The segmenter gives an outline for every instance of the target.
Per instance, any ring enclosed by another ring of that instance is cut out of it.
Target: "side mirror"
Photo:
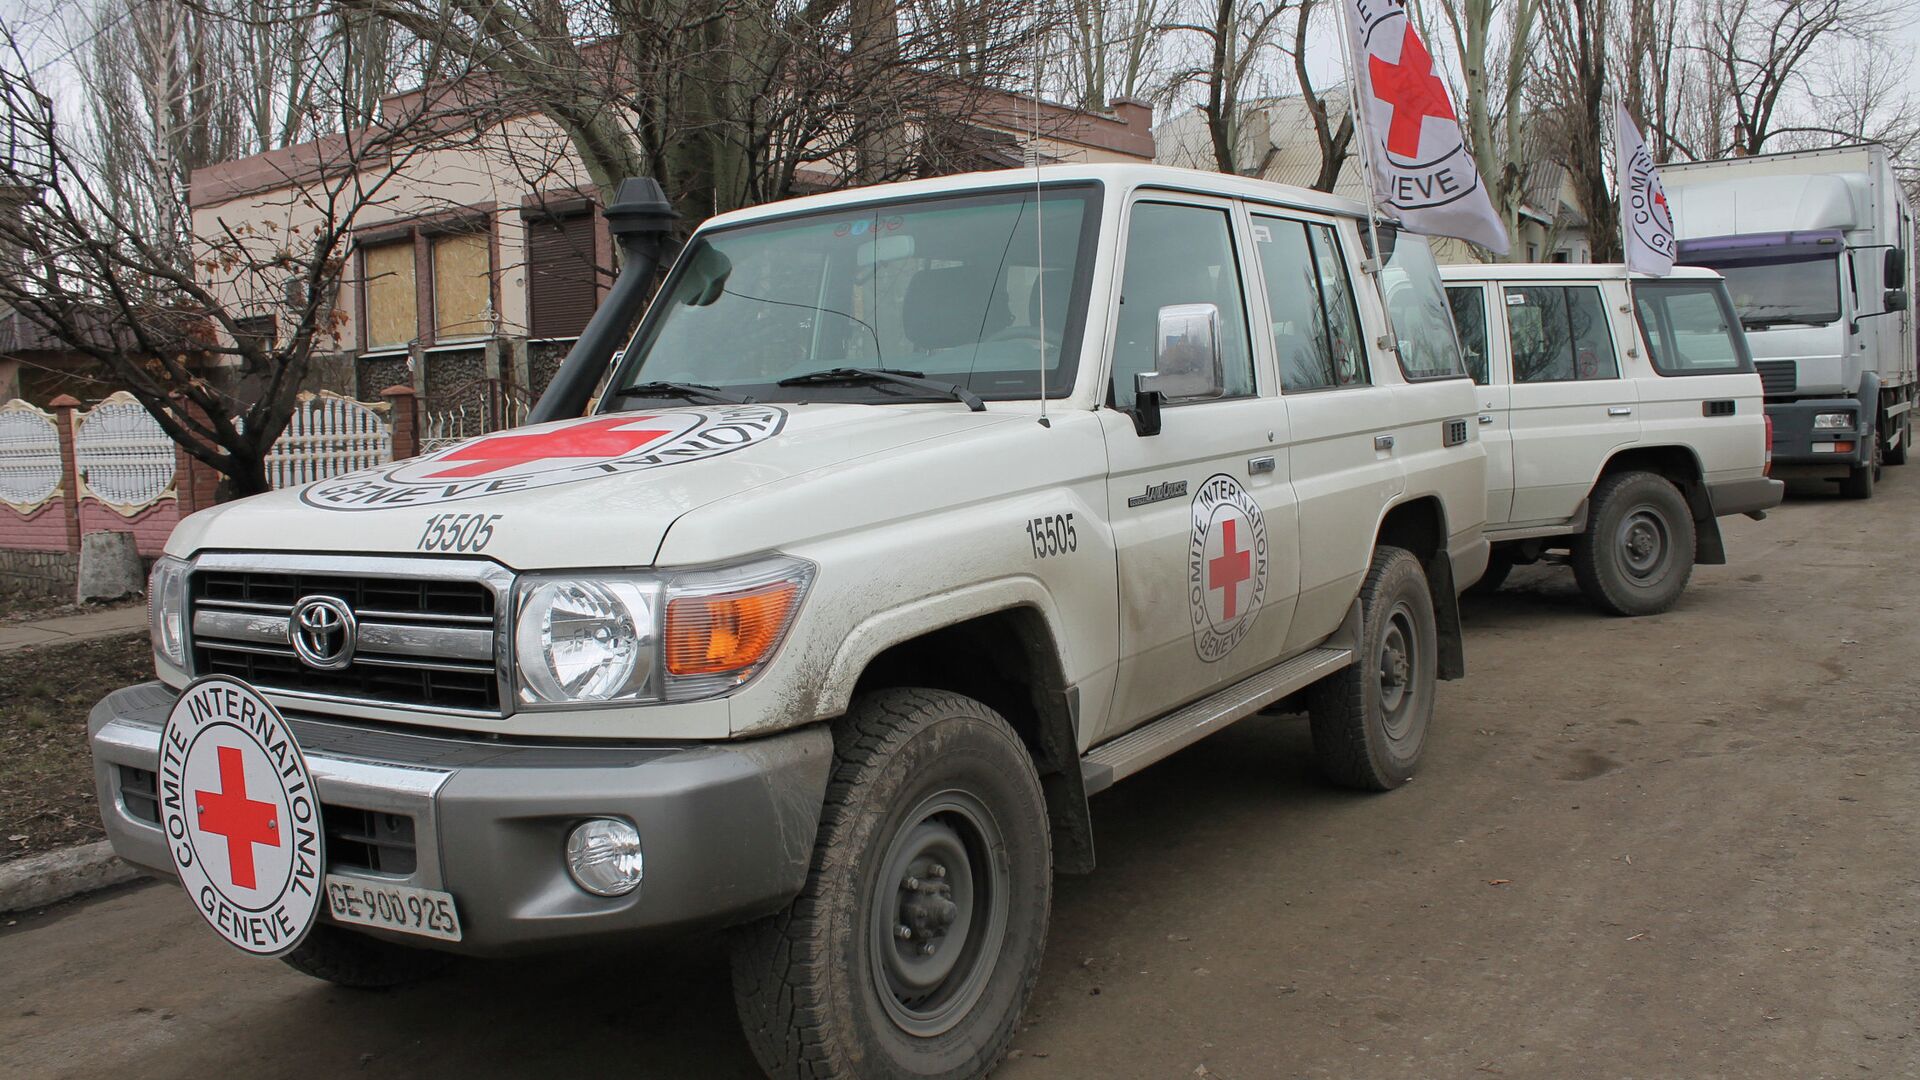
[[[1907,284],[1905,278],[1905,254],[1900,248],[1892,248],[1884,251],[1883,258],[1882,286],[1889,290],[1902,289]]]
[[[1884,291],[1883,304],[1883,309],[1888,312],[1896,312],[1908,310],[1909,302],[1908,294],[1905,288],[1889,288]]]
[[[1220,314],[1217,305],[1210,304],[1169,305],[1159,309],[1154,372],[1136,375],[1136,393],[1154,392],[1169,400],[1220,397],[1224,392],[1224,378],[1220,342]]]

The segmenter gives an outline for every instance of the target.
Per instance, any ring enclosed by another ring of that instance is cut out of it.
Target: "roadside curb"
[[[115,856],[108,841],[104,840],[0,864],[0,914],[41,907],[142,877],[139,870]]]

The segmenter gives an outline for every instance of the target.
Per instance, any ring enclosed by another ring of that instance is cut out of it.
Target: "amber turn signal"
[[[669,604],[666,617],[665,652],[667,671],[676,676],[720,674],[751,668],[764,660],[779,639],[800,590],[796,582],[782,581],[744,591],[725,594],[674,598]]]

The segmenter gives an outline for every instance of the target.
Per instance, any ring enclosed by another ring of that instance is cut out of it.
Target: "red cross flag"
[[[1624,259],[1628,270],[1663,276],[1672,272],[1675,248],[1673,224],[1667,200],[1655,166],[1644,140],[1623,102],[1616,101],[1616,180],[1621,206]]]
[[[1501,254],[1509,250],[1508,235],[1464,142],[1456,111],[1432,57],[1407,17],[1404,0],[1345,0],[1346,24],[1358,97],[1361,137],[1372,176],[1373,200],[1411,232],[1465,238]]]

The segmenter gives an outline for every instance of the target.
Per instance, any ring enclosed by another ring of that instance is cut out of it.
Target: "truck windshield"
[[[697,234],[628,349],[608,396],[618,408],[640,404],[634,396],[685,397],[671,385],[702,386],[761,401],[823,399],[873,402],[938,399],[944,395],[899,379],[850,376],[843,369],[877,369],[962,387],[989,401],[1039,397],[1043,364],[1048,397],[1065,396],[1072,388],[1099,204],[1096,185],[1020,189],[848,207]]]
[[[1837,255],[1783,261],[1708,264],[1721,273],[1743,325],[1749,330],[1789,324],[1824,326],[1839,320],[1841,314]]]

